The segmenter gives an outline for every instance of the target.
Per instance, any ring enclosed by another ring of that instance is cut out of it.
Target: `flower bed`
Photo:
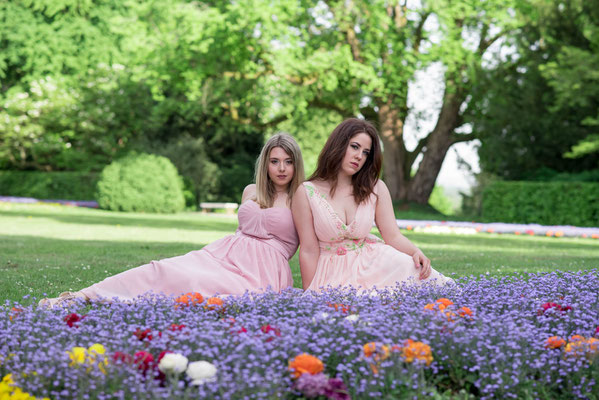
[[[46,310],[5,303],[0,318],[0,394],[59,399],[86,398],[97,399],[116,398],[139,399],[162,398],[290,398],[313,397],[343,399],[452,397],[471,398],[597,398],[599,377],[599,270],[574,273],[527,274],[500,278],[483,277],[461,280],[457,287],[404,287],[368,295],[332,290],[316,295],[293,289],[280,294],[270,293],[220,299],[191,294],[172,299],[148,296],[135,304],[78,304],[65,309]]]

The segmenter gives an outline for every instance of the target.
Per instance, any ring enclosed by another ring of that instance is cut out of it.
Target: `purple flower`
[[[307,398],[314,398],[325,394],[325,391],[328,387],[329,380],[327,376],[322,373],[314,374],[304,373],[296,380],[294,385],[295,389],[301,392]]]
[[[348,400],[352,398],[349,394],[348,389],[342,379],[338,378],[330,378],[324,391],[325,396],[329,399],[338,400]]]

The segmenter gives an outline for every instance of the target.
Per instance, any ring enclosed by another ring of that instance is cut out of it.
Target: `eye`
[[[371,153],[368,151],[363,151],[363,153],[366,157],[367,156]]]
[[[358,145],[354,144],[349,145],[355,150],[358,150],[359,149]]]
[[[291,160],[286,160],[286,164],[289,165],[293,165],[293,161]]]
[[[273,159],[269,162],[272,162],[270,163],[275,165],[278,164],[278,160],[274,159]]]

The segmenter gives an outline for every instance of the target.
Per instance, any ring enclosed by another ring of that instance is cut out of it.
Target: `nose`
[[[281,162],[278,166],[279,166],[279,171],[284,171],[285,169],[285,163]]]

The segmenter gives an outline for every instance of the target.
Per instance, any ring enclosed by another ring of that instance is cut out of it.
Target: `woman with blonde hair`
[[[288,261],[298,249],[298,239],[290,209],[293,194],[304,180],[304,168],[300,149],[295,140],[288,134],[276,134],[266,142],[256,163],[255,176],[256,184],[250,184],[244,189],[238,213],[239,226],[235,234],[225,237],[210,244],[201,249],[184,255],[152,262],[115,275],[80,291],[63,293],[57,298],[40,300],[40,306],[51,307],[72,302],[76,297],[88,300],[103,299],[116,299],[129,301],[149,292],[173,295],[194,292],[209,296],[217,294],[234,295],[270,289],[280,291],[293,285],[292,276]]]
[[[414,283],[430,281],[442,284],[453,281],[431,268],[431,263],[422,251],[401,234],[397,226],[389,191],[383,181],[379,180],[382,163],[382,151],[377,131],[369,122],[352,117],[338,125],[331,134],[319,156],[316,170],[307,182],[299,187],[292,206],[293,216],[300,239],[300,267],[304,289],[319,290],[324,287],[352,286],[361,290],[394,286],[398,283],[410,281]],[[377,225],[384,242],[370,234],[374,221]]]

